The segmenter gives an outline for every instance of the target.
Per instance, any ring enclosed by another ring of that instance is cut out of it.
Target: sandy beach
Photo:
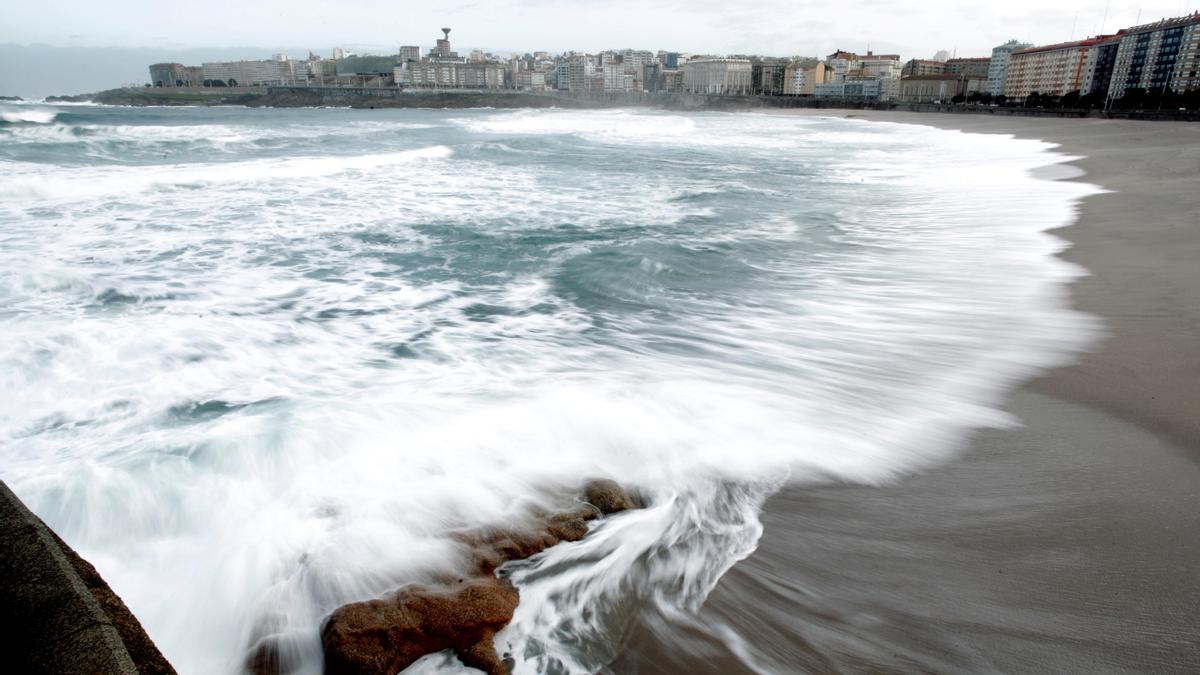
[[[1072,244],[1062,256],[1091,272],[1072,287],[1074,307],[1103,318],[1107,336],[1075,364],[1047,373],[1013,394],[1007,407],[1023,426],[979,433],[956,460],[887,486],[788,487],[767,503],[759,549],[724,577],[695,624],[646,615],[635,626],[627,654],[613,665],[612,672],[1200,672],[1200,372],[1200,125],[853,111],[851,117],[1046,140],[1079,159],[1080,179],[1109,190],[1083,201],[1076,224],[1054,233]]]

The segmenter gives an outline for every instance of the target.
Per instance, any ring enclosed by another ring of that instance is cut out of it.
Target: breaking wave
[[[1045,231],[1069,222],[1090,185],[1036,179],[1034,168],[1067,160],[1044,143],[849,120],[750,115],[577,112],[95,109],[52,149],[0,133],[0,322],[0,430],[3,479],[103,573],[182,673],[236,672],[259,636],[276,634],[302,672],[320,672],[319,624],[334,607],[438,575],[462,562],[451,529],[518,520],[535,507],[558,507],[583,477],[610,476],[639,489],[651,506],[597,523],[591,536],[505,569],[523,594],[517,617],[496,640],[524,672],[590,672],[610,662],[626,621],[641,607],[684,616],[698,607],[723,573],[752,551],[762,530],[757,515],[764,499],[786,481],[886,481],[947,457],[971,429],[1010,423],[998,407],[1006,391],[1039,369],[1061,363],[1084,345],[1094,322],[1066,309],[1064,286],[1080,271],[1053,256],[1064,245]],[[160,135],[208,127],[271,143],[185,146],[163,159]],[[127,138],[129,152],[96,153],[96,136]],[[455,667],[438,656],[413,667],[418,673]]]

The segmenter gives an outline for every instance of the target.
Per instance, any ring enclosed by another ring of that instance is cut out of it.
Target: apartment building
[[[906,77],[933,75],[943,75],[946,71],[946,61],[923,59],[911,59],[903,65],[901,76]]]
[[[1200,90],[1200,11],[1189,15],[1124,29],[1118,33],[1119,43],[1115,52],[1111,78],[1111,88],[1116,97],[1131,89],[1170,89],[1177,92]]]
[[[865,101],[880,100],[883,95],[883,81],[878,78],[852,78],[838,81],[819,84],[815,85],[815,97],[819,99],[831,99]]]
[[[985,80],[988,78],[991,60],[991,57],[982,57],[978,58],[953,58],[946,61],[944,73],[955,75],[961,75],[970,79],[976,79]]]
[[[690,60],[680,65],[683,76],[683,91],[690,93],[713,94],[751,94],[752,65],[750,59],[724,58],[702,58]]]
[[[929,75],[918,75],[902,78],[900,84],[899,101],[909,103],[938,103],[951,101],[955,96],[968,94],[968,85],[971,80],[961,75],[951,74],[933,74]],[[973,82],[982,82],[977,79]]]
[[[250,86],[291,84],[307,82],[308,66],[307,62],[282,59],[264,60],[219,62],[206,62],[201,65],[202,80],[210,83],[219,82],[229,86]]]
[[[1004,94],[1005,81],[1008,63],[1010,56],[1013,52],[1032,48],[1033,44],[1020,42],[1016,40],[1010,40],[1005,43],[994,48],[989,63],[985,91],[994,96],[998,96]]]
[[[816,85],[825,83],[828,79],[827,68],[824,62],[812,57],[812,59],[799,59],[791,61],[784,70],[784,95],[815,95],[815,89]]]
[[[1114,36],[1109,35],[1090,38],[1085,40],[1036,47],[1012,52],[1009,57],[1005,74],[1004,93],[1010,98],[1024,98],[1033,93],[1059,96],[1075,91],[1087,93],[1084,89],[1087,83],[1095,80],[1090,71],[1095,68],[1097,54],[1096,47],[1110,42]]]

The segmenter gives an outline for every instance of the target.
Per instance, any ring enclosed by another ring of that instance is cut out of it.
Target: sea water
[[[1010,423],[1000,409],[1004,393],[1039,369],[1062,363],[1085,344],[1094,324],[1067,308],[1066,284],[1082,272],[1054,256],[1065,244],[1046,231],[1069,223],[1090,185],[1036,178],[1034,169],[1069,160],[1042,142],[832,117],[635,111],[279,110],[10,105],[0,111],[0,478],[102,573],[181,673],[237,672],[258,640],[274,634],[292,663],[320,672],[320,621],[339,605],[433,578],[464,563],[452,531],[517,521],[535,507],[560,508],[584,478],[609,476],[643,493],[650,506],[594,524],[591,536],[505,570],[521,590],[521,606],[496,643],[525,672],[587,672],[611,660],[633,606],[682,615],[696,610],[724,571],[755,549],[762,501],[785,482],[886,482],[948,457],[971,429]],[[432,672],[459,667],[439,656],[413,668]],[[736,651],[752,663],[754,645],[727,631]]]

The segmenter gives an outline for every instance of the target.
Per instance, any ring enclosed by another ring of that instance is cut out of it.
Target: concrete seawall
[[[0,627],[0,643],[5,649],[8,672],[38,674],[93,673],[110,675],[173,674],[173,669],[120,598],[106,584],[91,564],[81,558],[20,501],[7,485],[0,481]]]

